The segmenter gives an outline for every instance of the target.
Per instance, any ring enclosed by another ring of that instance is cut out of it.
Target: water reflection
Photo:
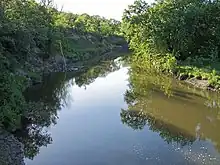
[[[117,61],[121,59],[116,59],[118,60],[113,60],[105,61],[101,63],[98,65],[90,67],[87,71],[83,73],[79,76],[75,77],[75,81],[76,85],[80,87],[88,85],[94,82],[96,78],[101,77],[106,77],[108,74],[117,70],[120,69],[121,65],[120,61]]]
[[[74,84],[80,87],[88,85],[93,82],[96,78],[101,77],[105,77],[110,73],[117,70],[121,67],[121,63],[118,60],[110,59],[108,61],[100,62],[99,60],[99,65],[91,66],[86,66],[84,70],[80,70],[76,72],[72,73],[56,73],[44,76],[42,84],[39,84],[26,90],[24,94],[28,102],[31,103],[28,108],[28,113],[22,117],[22,124],[21,128],[14,131],[13,133],[24,146],[24,151],[25,157],[29,159],[33,159],[39,152],[41,147],[46,146],[52,143],[52,138],[50,134],[46,129],[51,126],[56,124],[58,119],[58,112],[62,107],[67,105],[70,101],[69,88]]]
[[[124,95],[124,99],[128,106],[127,110],[122,109],[120,114],[122,123],[125,124],[135,130],[143,130],[146,125],[148,129],[158,133],[163,140],[169,144],[175,143],[184,146],[189,146],[198,141],[209,140],[215,146],[216,150],[220,152],[220,134],[217,133],[220,126],[219,116],[220,112],[218,104],[219,100],[218,94],[200,90],[184,83],[175,81],[167,76],[161,75],[155,71],[150,69],[143,71],[137,65],[133,64],[129,71],[129,88]]]
[[[59,161],[63,164],[69,165],[71,161],[77,164],[90,165],[97,165],[97,161],[101,164],[107,164],[106,162],[113,164],[144,164],[148,163],[153,164],[160,162],[167,165],[171,162],[183,164],[189,162],[188,164],[200,164],[193,160],[201,159],[200,163],[209,164],[211,162],[203,161],[204,157],[216,159],[219,154],[215,151],[220,149],[220,134],[218,134],[218,128],[220,127],[218,99],[218,94],[200,90],[182,83],[177,82],[167,76],[158,73],[152,70],[143,70],[132,63],[126,76],[127,68],[119,69],[127,64],[117,60],[111,59],[96,65],[85,66],[84,69],[71,73],[58,73],[45,76],[43,83],[27,90],[25,94],[28,101],[31,102],[28,112],[22,119],[22,128],[13,132],[19,140],[24,146],[25,158],[33,159],[39,152],[42,147],[52,143],[52,137],[56,139],[56,144],[45,154],[46,156],[37,160],[53,165]],[[51,135],[48,128],[56,124],[62,112],[64,119],[56,125],[55,129],[56,135]],[[106,79],[99,79],[99,83],[94,82],[97,78],[106,76],[111,73]],[[68,111],[63,113],[69,109],[77,109],[77,114]],[[110,87],[105,91],[99,96],[100,90]],[[74,102],[68,109],[67,104]],[[216,150],[210,151],[213,145]],[[88,89],[86,90],[77,87],[84,87]],[[136,158],[137,155],[141,157],[141,160]],[[71,126],[71,130],[64,131]],[[128,83],[125,79],[129,76]],[[97,97],[92,97],[95,93]],[[75,100],[71,99],[74,95]],[[126,129],[127,126],[132,129]],[[119,111],[122,106],[124,108]]]
[[[63,105],[63,101],[67,96],[67,89],[69,84],[65,82],[66,80],[65,73],[57,73],[59,74],[46,76],[45,75],[43,83],[30,88],[24,93],[27,100],[30,103],[28,107],[27,113],[22,116],[21,123],[21,128],[14,131],[13,133],[24,146],[24,153],[26,158],[32,159],[38,154],[41,147],[52,143],[52,139],[46,128],[52,125],[56,124],[58,117],[57,113]]]
[[[127,124],[127,125],[135,130],[143,130],[146,124],[150,127],[148,128],[154,132],[158,132],[161,137],[165,141],[169,144],[175,142],[180,145],[183,146],[192,144],[196,139],[196,138],[189,134],[185,131],[180,129],[174,125],[168,124],[167,123],[157,119],[156,118],[146,114],[142,111],[122,110],[120,116],[121,116],[121,120],[123,124]]]

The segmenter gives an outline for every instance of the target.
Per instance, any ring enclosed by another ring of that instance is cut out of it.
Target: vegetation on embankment
[[[30,82],[29,80],[40,81],[42,75],[44,71],[65,71],[76,62],[88,60],[115,50],[119,50],[126,46],[126,42],[120,35],[120,22],[112,19],[109,20],[98,16],[90,16],[86,14],[79,15],[68,13],[58,11],[51,2],[51,0],[43,0],[38,3],[34,0],[27,0],[23,1],[19,0],[1,0],[0,5],[0,84],[0,126],[8,129],[9,130],[13,130],[20,126],[21,119],[24,115],[28,116],[28,109],[30,109],[30,104],[24,99],[23,92]]]
[[[135,54],[133,61],[139,64],[142,68],[152,67],[159,71],[173,74],[182,80],[193,79],[194,85],[199,84],[201,79],[205,83],[199,87],[217,89],[220,89],[220,74],[219,70],[220,58],[220,2],[216,0],[211,1],[207,0],[186,0],[182,1],[178,0],[160,0],[150,5],[141,0],[137,0],[124,12],[122,25],[122,29],[126,38],[129,42],[130,48],[134,50]]]

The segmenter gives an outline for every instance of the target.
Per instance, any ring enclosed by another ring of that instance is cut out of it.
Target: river
[[[30,165],[124,165],[142,165],[146,164],[159,165],[193,165],[206,164],[215,165],[220,164],[220,115],[218,94],[200,90],[187,85],[164,76],[153,73],[143,73],[138,71],[119,59],[103,62],[98,65],[90,67],[85,72],[65,73],[57,73],[46,76],[43,83],[27,90],[26,97],[31,101],[39,102],[39,108],[32,123],[25,126],[25,128],[28,132],[25,137],[22,133],[17,135],[25,147],[25,164]]]

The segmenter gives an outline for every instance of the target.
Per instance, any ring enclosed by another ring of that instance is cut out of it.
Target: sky
[[[59,10],[62,6],[63,7],[63,11],[70,12],[78,14],[88,13],[90,15],[99,15],[108,18],[113,18],[119,20],[121,20],[122,15],[125,8],[127,8],[128,5],[133,4],[134,0],[54,0],[54,2],[57,6]],[[148,2],[153,0],[145,0],[148,1]]]

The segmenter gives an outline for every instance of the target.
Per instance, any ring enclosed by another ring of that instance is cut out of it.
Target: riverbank
[[[20,128],[21,126],[21,118],[25,117],[29,118],[29,114],[32,108],[32,104],[27,101],[23,95],[23,92],[30,86],[42,83],[42,78],[45,74],[49,74],[55,72],[73,72],[83,70],[85,69],[86,65],[91,63],[91,65],[100,61],[110,58],[115,58],[129,52],[127,43],[123,37],[116,35],[101,36],[94,33],[86,33],[88,32],[80,33],[67,34],[66,38],[68,38],[68,44],[63,43],[59,50],[60,51],[51,51],[55,53],[45,57],[41,55],[43,54],[42,50],[37,47],[35,47],[31,55],[22,58],[9,54],[11,56],[6,56],[10,49],[4,49],[3,55],[1,62],[0,90],[1,94],[0,119],[0,126],[6,130],[10,132]],[[68,45],[69,49],[63,48]]]
[[[83,70],[85,66],[95,64],[99,62],[104,60],[118,58],[116,57],[122,56],[129,53],[128,45],[127,45],[125,41],[122,45],[111,45],[111,48],[104,48],[102,52],[97,52],[95,53],[90,57],[86,59],[82,60],[77,60],[67,56],[57,55],[51,57],[45,60],[41,58],[38,56],[31,57],[28,61],[29,66],[25,69],[26,68],[21,68],[17,69],[17,75],[26,77],[28,80],[28,86],[34,85],[42,82],[42,77],[44,74],[48,74],[56,72],[73,72],[81,70]],[[87,54],[90,52],[86,52]]]
[[[204,65],[204,64],[199,66],[195,64],[191,63],[185,63],[177,61],[173,56],[154,57],[150,58],[148,55],[144,54],[137,53],[132,55],[129,59],[130,63],[139,69],[140,72],[144,72],[148,75],[149,70],[150,70],[159,74],[170,77],[170,76],[180,81],[183,81],[190,85],[200,89],[213,91],[218,92],[220,91],[220,78],[218,68],[216,67],[218,62],[215,62],[215,65]],[[212,63],[212,61],[208,61],[207,63]],[[202,61],[201,59],[200,62]]]
[[[198,79],[194,77],[189,79],[190,78],[186,78],[186,76],[176,76],[175,78],[180,81],[182,81],[194,87],[205,90],[209,90],[215,92],[220,92],[220,89],[216,89],[214,86],[210,85],[208,80],[200,79]]]
[[[218,66],[220,63],[217,61],[213,61],[209,59],[206,59],[205,63],[203,59],[200,59],[199,62],[195,63],[187,62],[187,60],[184,61],[179,64],[177,63],[172,69],[174,74],[177,79],[182,80],[194,86],[202,89],[214,91],[216,92],[220,90],[220,77],[219,66]]]
[[[184,2],[180,2],[166,0],[162,1],[156,2],[153,5],[143,1],[136,1],[125,10],[122,21],[122,28],[125,38],[129,41],[129,46],[137,55],[142,61],[143,59],[142,65],[154,65],[154,67],[158,72],[162,72],[172,74],[180,80],[184,80],[198,87],[205,89],[211,89],[217,91],[220,89],[220,50],[219,15],[220,3],[214,1],[207,3],[203,3],[202,1]]]
[[[83,69],[84,62],[103,56],[111,52],[120,52],[123,46],[128,44],[122,36],[120,28],[121,22],[113,19],[109,19],[99,16],[93,16],[86,14],[76,14],[59,11],[56,6],[52,1],[42,1],[37,2],[30,0],[22,2],[18,0],[3,0],[0,10],[0,34],[0,91],[1,95],[0,104],[0,126],[9,132],[21,128],[21,118],[29,115],[32,103],[27,102],[23,94],[27,87],[42,82],[42,75],[53,72],[72,71]]]
[[[170,72],[168,72],[168,74],[172,74],[174,78],[180,81],[183,81],[188,84],[197,88],[199,88],[205,90],[209,90],[215,92],[219,92],[220,90],[220,81],[218,72],[213,68],[206,69],[202,69],[195,66],[181,66],[177,65],[173,67],[175,68],[171,68]]]

